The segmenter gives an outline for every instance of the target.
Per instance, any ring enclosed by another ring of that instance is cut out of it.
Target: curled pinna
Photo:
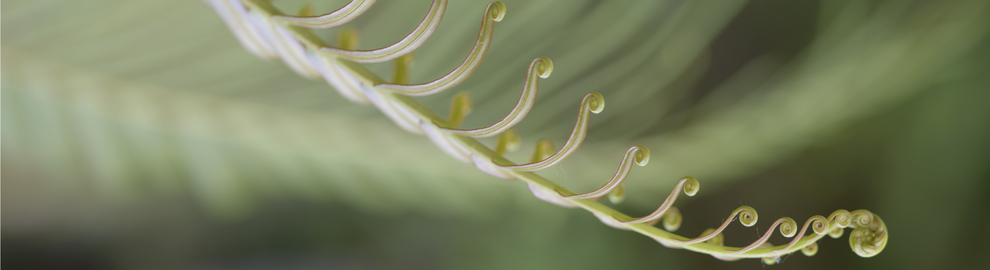
[[[465,130],[454,127],[448,128],[441,128],[450,132],[472,137],[486,137],[500,134],[518,124],[534,106],[538,85],[537,77],[541,78],[545,78],[549,77],[553,69],[552,60],[543,56],[532,61],[528,70],[524,87],[516,106],[501,120],[487,127]]]
[[[856,254],[862,257],[872,257],[877,255],[883,250],[887,243],[888,236],[886,226],[880,217],[866,210],[857,210],[852,213],[855,221],[854,228],[849,237],[850,246]]]
[[[742,206],[733,211],[730,215],[728,219],[726,219],[720,227],[716,229],[708,229],[700,236],[696,238],[687,240],[678,240],[679,243],[685,245],[705,242],[717,238],[716,242],[721,246],[723,236],[721,233],[728,225],[738,217],[742,225],[749,227],[755,225],[758,218],[756,210],[749,206]]]
[[[591,113],[598,114],[604,109],[604,97],[599,93],[590,93],[583,98],[579,112],[577,122],[570,136],[563,146],[554,154],[542,160],[530,163],[518,165],[500,165],[502,168],[519,171],[535,171],[545,169],[553,166],[561,162],[567,157],[576,151],[584,140],[587,134],[588,123]]]
[[[685,194],[689,196],[694,196],[699,191],[700,187],[699,182],[694,178],[689,176],[681,179],[677,184],[671,193],[660,207],[650,214],[636,219],[624,221],[620,220],[623,223],[644,223],[651,222],[664,216],[679,196],[681,188]]]
[[[447,0],[434,0],[427,14],[419,25],[410,33],[402,39],[391,45],[381,48],[369,50],[352,50],[328,46],[318,48],[322,51],[337,57],[357,62],[370,63],[374,63],[388,61],[409,53],[417,49],[429,38],[439,25],[443,17],[447,4]],[[287,18],[282,17],[283,20]]]
[[[494,23],[501,21],[505,15],[506,11],[505,5],[497,1],[489,4],[483,14],[482,21],[477,40],[474,47],[462,63],[449,73],[437,79],[430,82],[419,84],[410,84],[388,83],[376,84],[375,87],[389,90],[393,92],[413,96],[422,96],[436,94],[451,88],[465,81],[479,67],[487,52],[491,44],[491,40],[494,32]],[[549,74],[545,75],[540,77],[546,78]],[[551,65],[548,70],[552,69]]]
[[[564,196],[565,198],[578,199],[596,199],[616,191],[622,192],[624,191],[620,188],[622,183],[628,175],[633,163],[639,166],[645,166],[649,160],[649,151],[645,146],[637,145],[628,149],[624,156],[619,168],[611,180],[599,189],[587,193]]]

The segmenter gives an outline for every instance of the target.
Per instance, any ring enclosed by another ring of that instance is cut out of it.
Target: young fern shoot
[[[886,226],[880,217],[866,210],[837,210],[827,218],[817,215],[810,218],[799,228],[794,219],[787,217],[777,219],[761,237],[745,247],[724,246],[722,232],[737,218],[743,226],[754,226],[758,219],[756,210],[748,206],[739,207],[717,228],[705,230],[699,237],[691,238],[675,234],[683,217],[674,205],[681,192],[692,197],[700,191],[699,181],[690,176],[680,179],[663,203],[654,212],[636,219],[598,202],[601,197],[608,196],[613,203],[620,203],[625,196],[623,185],[633,165],[646,166],[651,152],[644,146],[633,146],[626,151],[614,176],[600,188],[586,193],[576,193],[532,172],[549,168],[561,162],[576,151],[586,137],[590,115],[603,112],[605,98],[599,93],[588,93],[581,102],[575,126],[569,138],[560,149],[556,150],[552,141],[538,140],[529,164],[515,164],[502,155],[518,148],[521,140],[512,127],[522,121],[535,105],[539,78],[547,78],[554,68],[550,58],[540,57],[530,63],[519,101],[506,117],[489,126],[471,129],[459,129],[461,124],[472,108],[469,94],[463,93],[454,98],[449,115],[445,120],[410,97],[436,94],[460,84],[476,70],[490,47],[495,23],[501,21],[506,13],[505,5],[497,1],[491,3],[484,9],[480,30],[474,47],[462,64],[446,75],[433,81],[421,84],[407,84],[413,51],[423,44],[438,27],[447,5],[447,0],[434,0],[422,22],[406,37],[390,46],[371,50],[356,50],[358,37],[356,30],[341,31],[336,48],[310,33],[310,29],[343,26],[373,6],[375,0],[355,0],[334,12],[314,17],[309,9],[297,15],[284,14],[265,0],[204,0],[216,11],[246,49],[258,56],[267,59],[282,59],[293,71],[310,78],[322,78],[350,101],[374,105],[399,126],[413,133],[424,134],[442,150],[456,159],[476,166],[479,170],[499,178],[523,180],[537,198],[566,207],[579,207],[590,212],[609,226],[634,231],[652,238],[667,247],[680,248],[710,255],[723,260],[737,260],[743,258],[760,258],[768,264],[776,263],[781,256],[799,251],[810,257],[817,252],[817,241],[826,235],[837,238],[843,234],[844,228],[853,228],[848,241],[854,252],[861,257],[871,257],[880,253],[886,245],[888,237]],[[357,63],[384,62],[395,59],[394,75],[390,83]],[[792,240],[785,245],[775,246],[767,242],[775,230]],[[473,138],[498,136],[493,150]],[[662,219],[663,229],[653,226]]]

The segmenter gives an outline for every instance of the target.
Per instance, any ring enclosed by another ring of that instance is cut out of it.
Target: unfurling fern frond
[[[696,239],[673,234],[680,226],[682,215],[673,205],[681,192],[691,197],[700,190],[699,182],[692,177],[685,177],[679,181],[662,205],[646,216],[634,218],[597,202],[607,194],[614,204],[625,198],[623,184],[633,165],[646,166],[651,152],[644,146],[629,147],[612,179],[598,189],[585,193],[576,193],[531,172],[552,167],[576,151],[586,137],[590,116],[604,110],[604,97],[598,93],[587,94],[581,103],[576,123],[570,137],[560,149],[556,149],[550,140],[540,140],[529,163],[518,164],[505,158],[504,154],[519,147],[520,137],[513,129],[535,106],[539,78],[546,78],[552,74],[553,64],[549,58],[542,57],[531,61],[518,104],[502,119],[487,127],[464,129],[459,127],[473,106],[467,93],[455,97],[448,119],[442,118],[410,97],[430,95],[450,89],[467,79],[478,67],[490,46],[495,24],[504,18],[507,8],[500,2],[491,2],[484,11],[478,38],[474,47],[462,64],[449,73],[433,81],[421,84],[407,84],[408,68],[412,60],[411,54],[434,32],[442,18],[447,4],[447,0],[434,0],[421,23],[403,39],[389,46],[372,50],[356,50],[357,32],[350,30],[341,31],[337,46],[331,46],[311,33],[309,28],[328,28],[345,24],[367,10],[375,0],[357,0],[329,14],[314,16],[307,10],[297,16],[282,13],[265,0],[208,0],[245,48],[258,56],[268,59],[281,59],[295,71],[306,77],[324,79],[349,100],[360,103],[371,103],[402,128],[411,132],[425,134],[441,149],[458,160],[475,165],[480,170],[499,178],[523,180],[537,198],[566,207],[580,207],[592,213],[606,224],[616,228],[635,231],[652,238],[666,246],[708,254],[720,259],[761,258],[768,263],[776,262],[780,256],[800,251],[809,256],[816,254],[818,240],[825,236],[840,237],[844,228],[854,228],[849,238],[852,249],[861,257],[871,257],[882,251],[888,239],[886,226],[878,216],[866,210],[848,211],[839,209],[828,217],[812,216],[799,228],[794,219],[787,217],[777,219],[761,237],[745,247],[724,247],[722,231],[737,218],[744,226],[754,226],[759,218],[754,208],[746,206],[737,208],[718,229],[709,229]],[[391,82],[384,80],[362,66],[357,62],[381,62],[395,59],[395,73]],[[775,229],[792,240],[787,245],[775,246],[767,242]],[[498,136],[494,149],[485,146],[473,137]],[[662,219],[664,230],[653,226]]]

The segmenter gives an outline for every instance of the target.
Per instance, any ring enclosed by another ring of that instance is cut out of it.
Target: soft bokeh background
[[[723,262],[706,255],[665,248],[643,235],[609,228],[585,211],[557,207],[535,199],[520,182],[503,182],[445,156],[424,137],[403,132],[371,107],[349,104],[325,83],[300,78],[278,61],[264,61],[245,52],[210,8],[199,1],[45,0],[2,1],[2,266],[7,269],[589,269],[764,268],[760,260]],[[800,221],[840,209],[868,209],[883,217],[891,233],[886,251],[871,259],[858,258],[849,248],[847,237],[821,240],[817,256],[793,255],[774,267],[800,269],[988,269],[987,211],[990,199],[990,2],[979,0],[913,1],[649,1],[505,0],[509,15],[496,26],[494,43],[479,71],[454,91],[417,100],[444,114],[453,93],[471,91],[477,105],[464,126],[482,126],[503,116],[516,101],[529,60],[543,55],[554,60],[554,74],[541,82],[537,106],[518,128],[524,139],[523,150],[509,157],[521,161],[538,138],[566,139],[582,95],[602,91],[609,106],[593,118],[586,145],[565,163],[540,174],[576,190],[591,189],[609,179],[626,147],[642,143],[654,152],[649,166],[633,169],[626,201],[617,208],[635,216],[653,211],[681,175],[697,176],[703,187],[698,196],[677,202],[686,219],[679,234],[693,236],[720,223],[736,206],[751,205],[762,215],[757,228],[729,227],[727,244],[747,245],[775,218],[789,215]],[[437,33],[417,51],[412,82],[430,81],[457,66],[473,45],[485,1],[452,1]],[[359,31],[362,49],[378,48],[396,41],[417,25],[430,1],[382,0],[351,25]],[[329,12],[345,2],[313,1],[318,12]],[[390,76],[390,63],[367,65],[382,77]],[[283,10],[298,10],[304,1],[278,0]],[[332,41],[337,29],[317,32]]]

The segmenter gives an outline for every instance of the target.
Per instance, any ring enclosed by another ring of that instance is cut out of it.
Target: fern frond
[[[857,254],[864,257],[874,256],[884,248],[888,236],[885,225],[876,215],[864,210],[850,212],[838,211],[827,220],[820,216],[811,217],[798,233],[797,223],[790,217],[778,218],[761,237],[746,247],[725,247],[718,241],[708,241],[716,238],[730,221],[738,215],[744,226],[752,226],[758,220],[755,210],[748,207],[738,208],[721,227],[693,240],[651,226],[664,217],[664,227],[671,232],[678,228],[682,217],[673,205],[681,191],[691,197],[700,190],[699,182],[691,176],[681,179],[661,206],[651,214],[640,218],[633,218],[597,202],[598,198],[618,189],[628,172],[632,161],[642,166],[648,162],[649,152],[644,146],[629,148],[614,178],[603,187],[590,193],[577,194],[531,172],[554,166],[576,151],[586,136],[590,113],[600,113],[604,108],[604,97],[598,93],[587,94],[582,101],[577,121],[569,139],[556,153],[550,154],[553,148],[548,142],[538,145],[531,163],[515,165],[503,156],[511,143],[518,141],[518,135],[510,133],[500,139],[495,151],[470,137],[501,135],[521,120],[533,106],[537,86],[535,76],[548,77],[553,66],[548,58],[538,58],[531,63],[523,93],[516,107],[502,120],[486,128],[471,130],[455,130],[465,115],[470,102],[455,99],[451,116],[447,121],[406,95],[428,95],[453,87],[472,73],[484,55],[492,32],[492,23],[500,21],[505,14],[505,6],[499,2],[493,2],[487,7],[476,47],[465,62],[452,73],[460,74],[451,79],[441,78],[442,83],[404,90],[385,83],[381,78],[354,62],[377,62],[395,59],[412,51],[431,34],[442,17],[447,1],[435,0],[427,16],[414,32],[398,43],[380,50],[362,52],[322,47],[323,41],[297,27],[295,22],[280,21],[280,11],[263,1],[247,0],[245,4],[250,15],[235,18],[252,18],[256,24],[227,22],[232,27],[255,27],[268,44],[272,44],[279,56],[302,75],[311,75],[315,69],[329,82],[345,82],[349,96],[361,94],[401,127],[415,133],[424,133],[444,151],[461,161],[474,164],[479,170],[500,178],[524,180],[537,198],[568,207],[580,207],[592,213],[609,226],[636,231],[652,238],[664,245],[709,254],[721,259],[758,258],[775,262],[780,256],[801,250],[805,254],[814,254],[817,240],[837,229],[848,227],[855,228],[849,242]],[[781,235],[795,239],[785,246],[774,246],[767,243],[774,229],[779,228]],[[236,11],[245,9],[238,0],[227,1]],[[230,6],[212,4],[219,13],[229,12]],[[406,59],[396,64],[396,71],[407,69]],[[253,29],[234,29],[235,33],[251,33]],[[336,73],[324,72],[329,67],[336,67]],[[813,235],[803,235],[810,225]],[[301,25],[315,28],[323,25]]]

